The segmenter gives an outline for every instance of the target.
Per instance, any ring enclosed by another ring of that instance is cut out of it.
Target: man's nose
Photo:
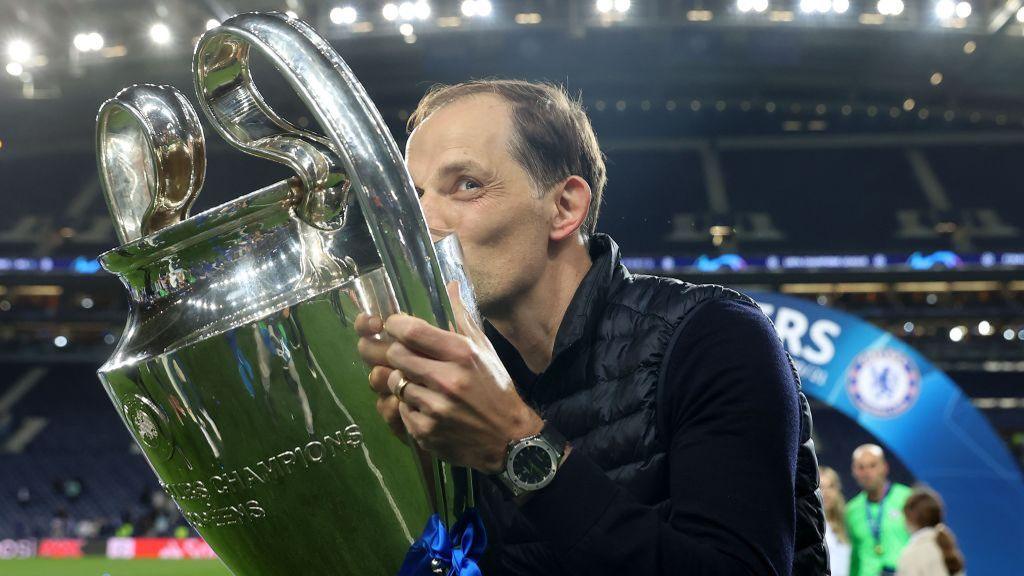
[[[453,231],[454,231],[450,216],[442,207],[443,201],[435,194],[426,191],[420,198],[420,204],[428,226],[430,230],[433,241],[437,241]]]

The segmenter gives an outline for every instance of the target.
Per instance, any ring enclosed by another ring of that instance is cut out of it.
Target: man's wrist
[[[544,422],[542,418],[526,404],[522,403],[518,415],[512,419],[509,429],[503,436],[505,443],[499,447],[494,460],[494,465],[488,470],[480,470],[491,475],[497,475],[504,472],[507,459],[511,446],[522,439],[537,435],[543,430]]]
[[[517,507],[522,507],[535,495],[544,490],[544,487],[539,490],[530,492],[527,492],[513,498],[513,501]],[[572,450],[571,444],[566,443],[562,457],[558,465],[559,470],[563,466]],[[556,472],[556,478],[557,476],[557,470]]]
[[[492,475],[507,496],[513,498],[542,489],[553,481],[568,452],[569,443],[555,427],[542,421],[541,431],[509,443],[502,468],[497,474]]]

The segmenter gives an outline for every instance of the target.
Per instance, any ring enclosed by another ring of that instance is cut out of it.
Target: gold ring
[[[399,383],[395,390],[395,396],[399,398],[399,400],[404,400],[403,396],[405,389],[411,382],[403,376],[400,379]]]

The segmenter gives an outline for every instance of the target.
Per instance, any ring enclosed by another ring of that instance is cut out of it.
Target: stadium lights
[[[971,15],[972,11],[972,6],[970,2],[962,0],[958,2],[951,0],[939,0],[935,5],[935,13],[938,19],[943,20],[950,20],[954,18],[965,19]]]
[[[955,15],[956,9],[956,3],[952,0],[939,0],[935,5],[934,10],[937,17],[941,20],[946,20],[950,19]]]
[[[168,44],[171,39],[171,30],[165,23],[154,23],[149,30],[149,36],[154,43],[161,45]]]
[[[1004,330],[1003,335],[1004,340],[1008,341],[1012,341],[1015,337],[1015,333],[1013,329],[1012,328],[1008,328]]]
[[[53,341],[54,346],[60,348],[64,348],[68,343],[68,337],[61,335],[56,336]]]
[[[414,29],[412,25],[408,23],[404,23],[399,26],[399,31],[401,35],[406,37],[414,35]]]
[[[597,0],[595,3],[595,8],[599,13],[606,14],[613,12],[613,11],[622,14],[628,12],[631,6],[631,0]]]
[[[745,13],[753,12],[760,13],[767,11],[769,4],[768,0],[737,0],[737,8],[740,12]]]
[[[826,13],[830,11],[832,6],[831,0],[800,0],[799,7],[800,11],[807,14],[818,13]]]
[[[484,17],[489,16],[492,12],[492,3],[488,0],[464,0],[461,4],[460,8],[463,15],[467,17]]]
[[[382,9],[382,14],[385,20],[392,21],[399,20],[404,21],[408,21],[416,19],[425,20],[429,18],[431,13],[431,5],[425,0],[418,0],[415,2],[408,1],[397,4],[390,2],[385,4]]]
[[[20,76],[24,72],[24,68],[22,64],[18,62],[9,62],[5,68],[7,73],[13,76]]]
[[[33,54],[33,50],[30,44],[24,40],[18,39],[11,41],[7,47],[7,52],[9,57],[13,62],[20,63],[24,63],[31,59]]]
[[[966,327],[962,326],[956,326],[949,330],[949,339],[954,342],[958,342],[962,341],[967,332]]]
[[[358,14],[355,8],[351,6],[345,6],[343,7],[336,7],[331,9],[329,15],[330,19],[334,24],[341,25],[352,24],[356,22],[358,18]]]
[[[977,327],[978,333],[983,336],[989,336],[993,334],[995,330],[993,326],[990,322],[986,320],[982,320]]]
[[[73,46],[80,52],[85,52],[98,51],[104,47],[104,40],[103,36],[96,32],[91,32],[89,33],[80,33],[75,35],[73,39]]]
[[[903,13],[905,6],[903,0],[878,0],[877,5],[877,10],[879,14],[886,16],[897,16]]]
[[[802,13],[809,14],[827,14],[831,12],[842,14],[848,11],[850,6],[849,0],[801,0],[799,4],[799,8]]]

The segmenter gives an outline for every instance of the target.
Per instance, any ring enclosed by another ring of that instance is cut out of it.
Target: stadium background
[[[1021,463],[1024,458],[1024,193],[1018,163],[1024,148],[1024,11],[1019,0],[870,0],[529,0],[384,2],[351,0],[203,1],[5,0],[0,6],[0,202],[0,557],[98,555],[85,560],[23,560],[0,563],[2,574],[225,573],[213,560],[150,564],[143,560],[110,560],[103,556],[208,556],[200,540],[118,540],[111,537],[195,537],[163,494],[93,374],[118,339],[127,310],[120,283],[97,267],[95,256],[116,245],[95,169],[93,124],[98,104],[128,83],[171,83],[193,98],[190,68],[193,40],[212,22],[249,10],[291,10],[328,38],[362,81],[401,145],[405,119],[430,84],[484,77],[513,77],[563,82],[587,107],[608,160],[609,181],[599,228],[615,237],[633,269],[756,291],[791,295],[858,316],[913,346],[961,387]],[[208,177],[193,214],[288,176],[285,170],[233,150],[207,129]],[[820,402],[814,411],[820,461],[839,470],[848,497],[856,491],[848,469],[851,449],[872,436],[854,421]],[[286,88],[258,61],[255,74],[268,100],[301,127],[311,122]],[[896,458],[894,478],[913,483],[914,476]]]

